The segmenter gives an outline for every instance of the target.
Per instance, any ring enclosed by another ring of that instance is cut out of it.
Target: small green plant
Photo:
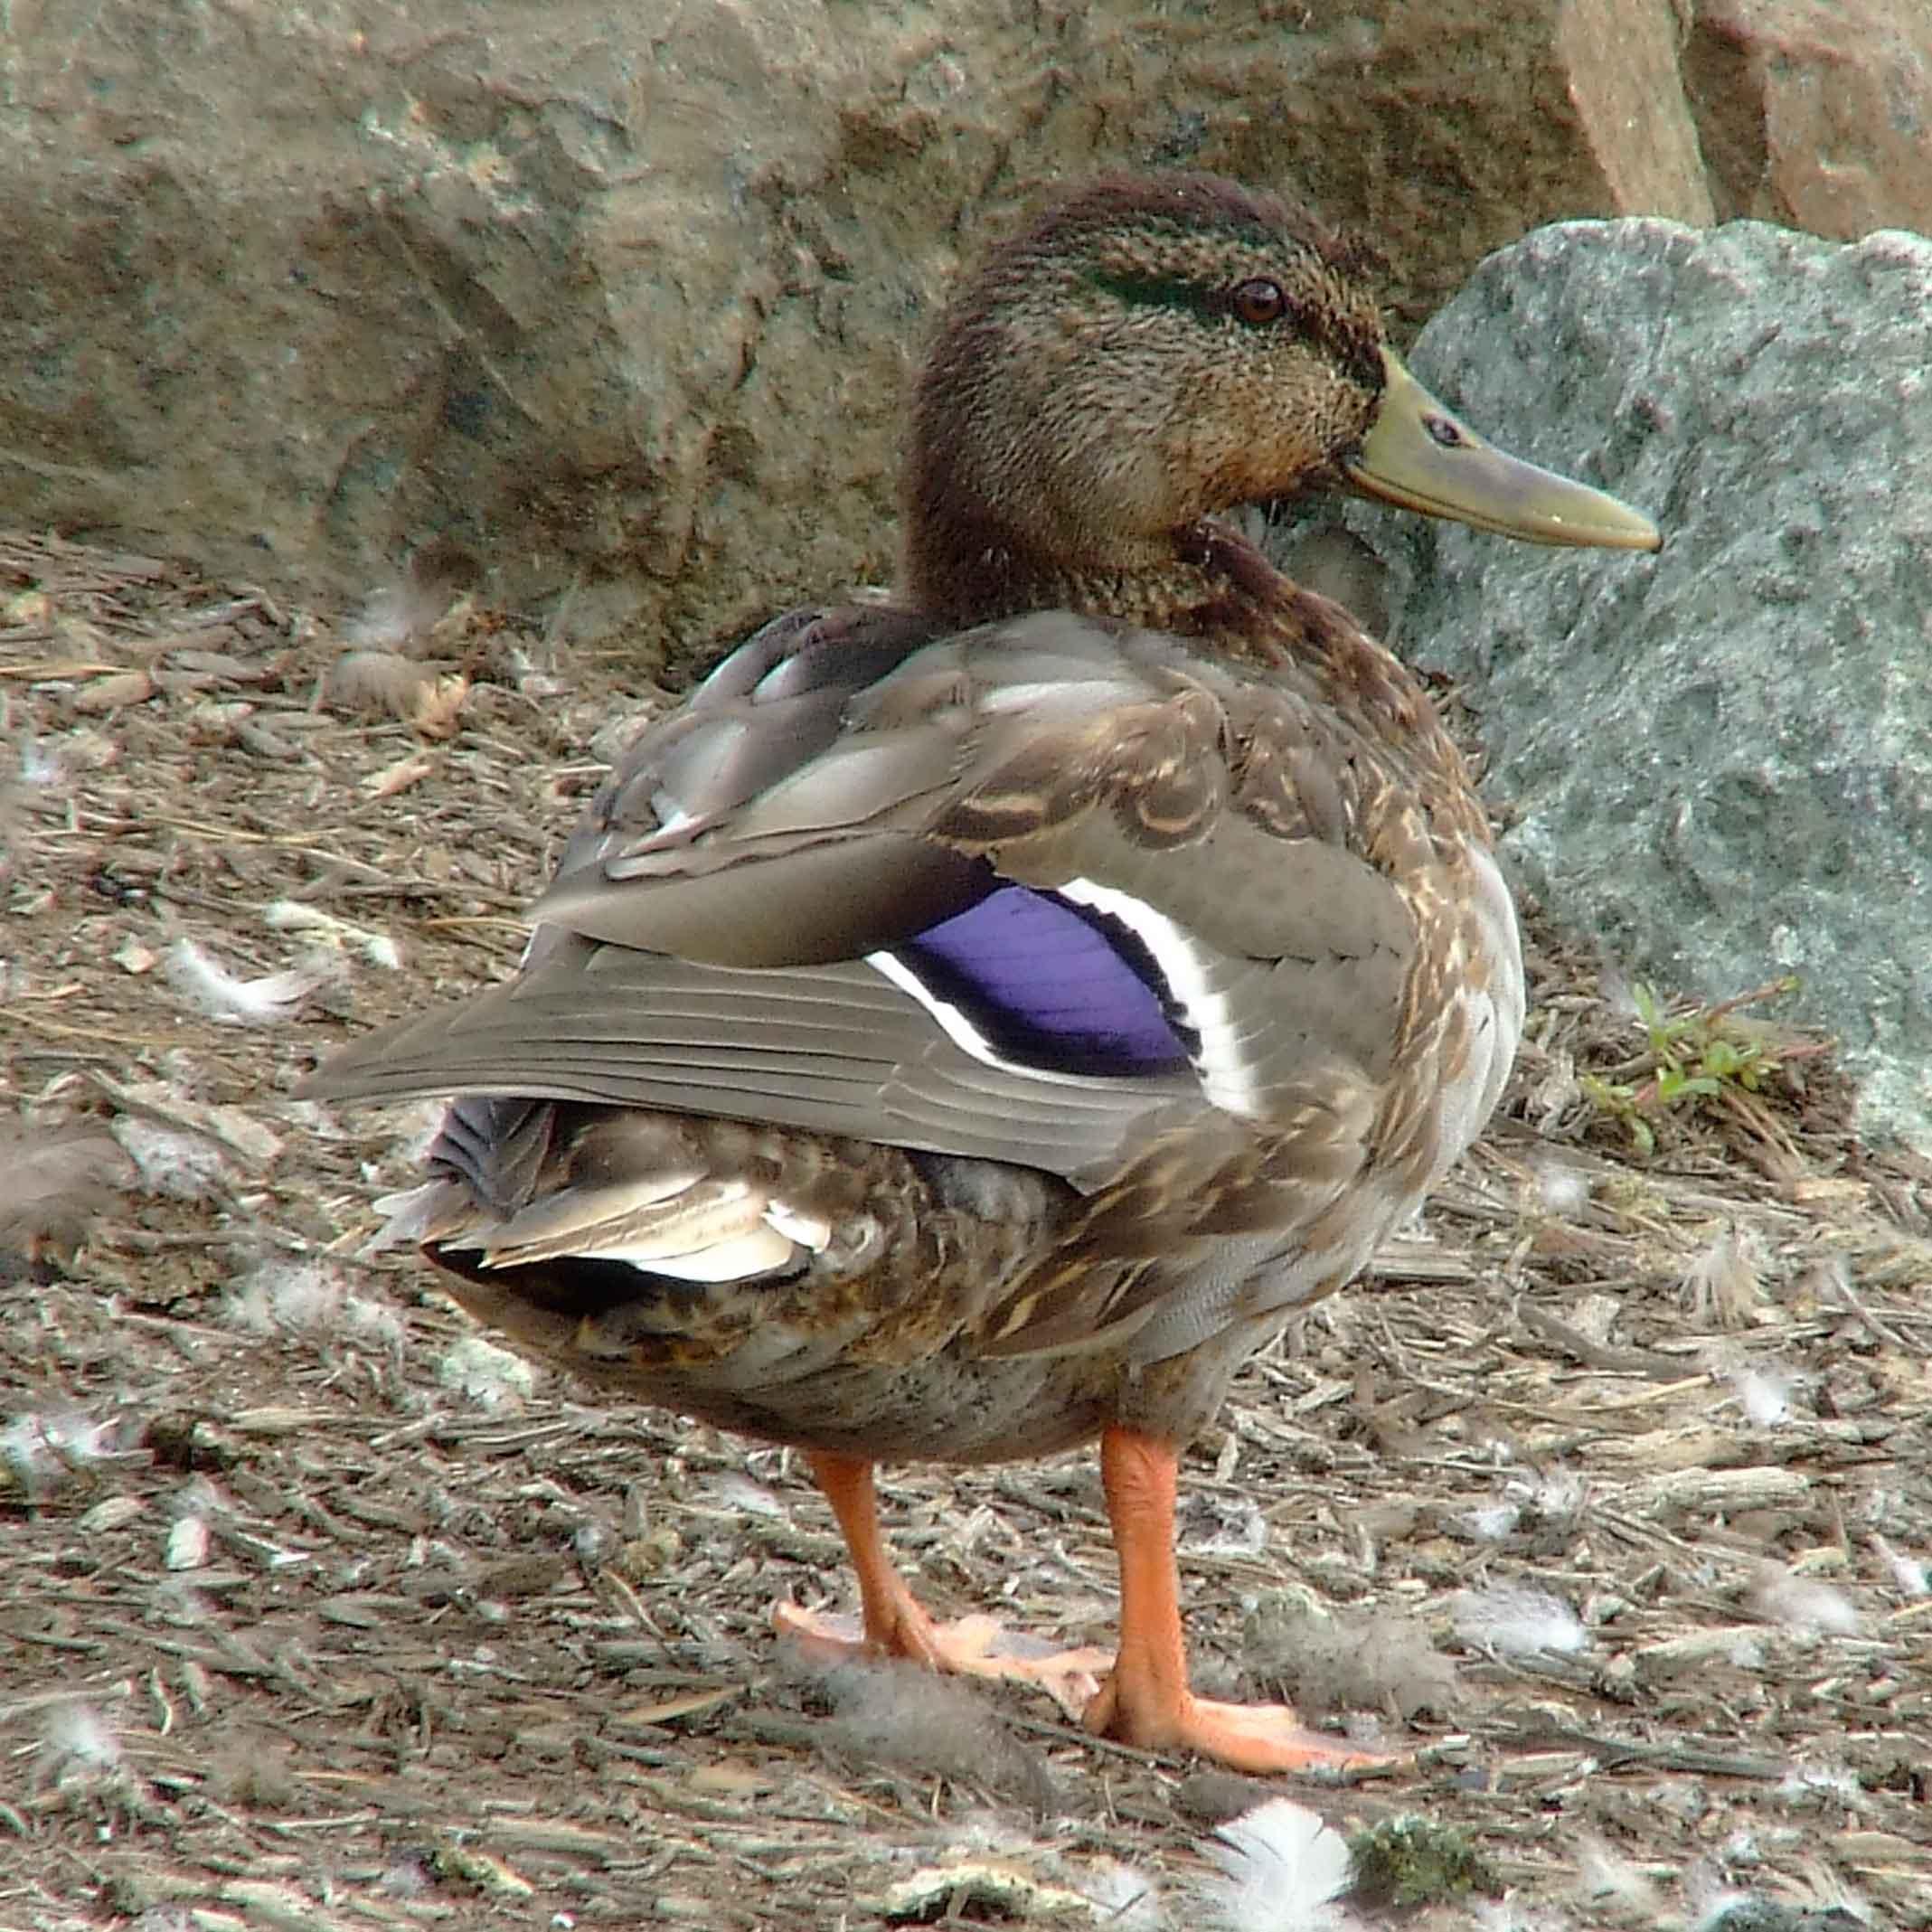
[[[1348,1841],[1351,1858],[1350,1901],[1373,1908],[1453,1902],[1476,1890],[1494,1897],[1503,1890],[1496,1876],[1466,1831],[1411,1814],[1380,1822],[1352,1834]]]
[[[1579,1086],[1594,1106],[1623,1125],[1637,1151],[1648,1156],[1656,1147],[1654,1121],[1673,1110],[1692,1108],[1705,1101],[1722,1103],[1730,1093],[1757,1094],[1790,1060],[1823,1051],[1818,1045],[1790,1040],[1767,1023],[1742,1017],[1739,1009],[1796,991],[1797,977],[1786,975],[1728,1001],[1671,1013],[1648,984],[1633,982],[1630,994],[1647,1040],[1643,1054],[1605,1075],[1579,1074]]]

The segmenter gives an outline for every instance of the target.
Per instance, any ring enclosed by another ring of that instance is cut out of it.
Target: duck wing
[[[1373,764],[1327,706],[1191,656],[1177,639],[1060,611],[950,634],[890,608],[850,608],[781,617],[735,652],[680,711],[644,732],[568,843],[515,981],[363,1041],[306,1083],[315,1096],[494,1095],[681,1111],[1038,1168],[1089,1192],[1119,1172],[1131,1149],[1193,1124],[1259,1128],[1322,1083],[1371,1093],[1386,1071],[1415,940],[1414,919],[1376,854],[1361,849],[1356,772]]]

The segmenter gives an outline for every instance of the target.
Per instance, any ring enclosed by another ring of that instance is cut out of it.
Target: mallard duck
[[[915,387],[903,495],[902,564],[891,599],[792,611],[755,634],[625,756],[567,846],[514,981],[358,1043],[306,1084],[318,1097],[457,1096],[396,1228],[455,1277],[455,1298],[518,1345],[601,1388],[804,1452],[839,1520],[857,1574],[862,1631],[790,1607],[780,1620],[809,1641],[1054,1686],[1099,1734],[1267,1772],[1352,1757],[1279,1708],[1211,1702],[1189,1688],[1172,1531],[1179,1451],[1219,1410],[1235,1369],[1298,1312],[1347,1282],[1481,1128],[1504,1085],[1524,1014],[1518,928],[1468,771],[1416,678],[1334,604],[1296,587],[1218,514],[1328,484],[1541,542],[1655,548],[1655,528],[1611,498],[1495,452],[1419,387],[1390,351],[1352,255],[1305,212],[1215,176],[1105,178],[1060,198],[986,259],[949,309]],[[971,1465],[1060,1451],[1097,1438],[1122,1581],[1117,1651],[1039,1659],[982,1618],[937,1622],[892,1567],[875,1513],[874,1464],[919,1458]]]

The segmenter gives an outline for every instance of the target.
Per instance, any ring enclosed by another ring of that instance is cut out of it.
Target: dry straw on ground
[[[446,598],[359,627],[189,580],[153,561],[21,538],[0,542],[0,889],[5,895],[0,1193],[0,1926],[380,1927],[484,1923],[875,1927],[886,1919],[1207,1926],[1243,1884],[1211,1827],[1269,1792],[1085,1739],[1037,1699],[917,1682],[813,1681],[775,1647],[768,1603],[850,1593],[829,1514],[790,1459],[665,1417],[591,1402],[482,1341],[410,1258],[358,1260],[372,1194],[408,1178],[429,1117],[327,1113],[282,1097],[344,1032],[509,972],[528,902],[619,729],[651,705],[636,673]],[[1924,1166],[1856,1145],[1827,1063],[1799,1041],[1758,1036],[1776,1073],[1660,1107],[1654,1042],[1598,968],[1537,933],[1533,1029],[1505,1115],[1373,1279],[1314,1314],[1244,1375],[1221,1428],[1191,1456],[1182,1523],[1188,1609],[1207,1678],[1421,1741],[1418,1767],[1399,1777],[1295,1794],[1343,1830],[1409,1814],[1465,1833],[1484,1864],[1494,1925],[1689,1923],[1738,1890],[1799,1909],[1844,1905],[1878,1925],[1932,1923],[1931,1190]],[[1095,1469],[1081,1456],[986,1472],[894,1471],[890,1526],[926,1595],[1081,1641],[1106,1637],[1115,1588]],[[1417,1924],[1470,1923],[1469,1901],[1425,1908]]]

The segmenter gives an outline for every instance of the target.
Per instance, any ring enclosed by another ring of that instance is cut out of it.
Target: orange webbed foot
[[[1004,1628],[996,1618],[980,1612],[944,1623],[932,1618],[907,1593],[889,1630],[875,1636],[853,1618],[781,1602],[773,1606],[773,1626],[815,1661],[827,1666],[859,1659],[899,1658],[938,1672],[1014,1682],[1046,1692],[1070,1717],[1079,1718],[1101,1692],[1103,1676],[1113,1663],[1112,1653],[1093,1648],[1062,1650],[1043,1640]]]
[[[1118,1675],[1109,1679],[1081,1717],[1087,1729],[1142,1748],[1163,1751],[1193,1751],[1236,1770],[1256,1775],[1301,1771],[1348,1776],[1393,1767],[1406,1761],[1402,1756],[1368,1752],[1343,1739],[1301,1728],[1296,1711],[1288,1706],[1237,1704],[1200,1698],[1186,1689],[1156,1703],[1122,1697]]]

